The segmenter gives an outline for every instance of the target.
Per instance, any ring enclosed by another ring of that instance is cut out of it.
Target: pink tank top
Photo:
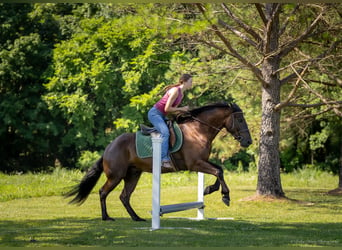
[[[154,106],[155,107],[165,115],[168,114],[165,111],[165,107],[169,97],[169,91],[171,90],[168,90],[165,94]],[[178,105],[182,101],[183,97],[180,87],[175,87],[178,91],[178,95],[176,99],[172,105],[172,107],[174,107]]]

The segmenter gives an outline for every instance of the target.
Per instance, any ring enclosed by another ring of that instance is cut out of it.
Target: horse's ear
[[[231,103],[230,105],[233,110],[233,112],[242,112],[241,108],[235,103]]]

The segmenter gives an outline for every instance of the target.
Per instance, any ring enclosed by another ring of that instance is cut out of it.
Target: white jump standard
[[[164,214],[169,213],[187,210],[196,208],[198,209],[197,216],[198,220],[204,219],[204,199],[203,195],[204,189],[204,174],[199,172],[198,175],[198,201],[194,202],[175,204],[160,206],[160,193],[161,159],[161,147],[162,139],[158,133],[153,133],[151,134],[153,153],[153,164],[152,169],[153,173],[152,194],[152,230],[160,229],[160,216]]]

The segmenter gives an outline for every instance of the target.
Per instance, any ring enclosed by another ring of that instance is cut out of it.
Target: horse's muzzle
[[[246,139],[242,136],[239,136],[235,139],[239,141],[241,146],[246,148],[250,146],[252,143],[252,139]]]

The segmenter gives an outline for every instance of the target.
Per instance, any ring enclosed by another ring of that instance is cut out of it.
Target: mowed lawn
[[[327,195],[326,192],[337,187],[338,177],[325,173],[309,170],[288,174],[282,174],[282,182],[285,193],[292,200],[275,200],[251,201],[247,198],[254,195],[257,181],[257,173],[233,173],[225,171],[225,178],[231,190],[231,206],[227,207],[221,200],[220,191],[205,197],[205,216],[210,219],[199,221],[186,219],[196,217],[196,210],[192,210],[164,215],[161,219],[161,226],[166,229],[151,231],[151,174],[144,173],[132,198],[132,206],[141,217],[146,218],[146,222],[133,222],[119,200],[122,184],[108,196],[108,213],[117,220],[113,222],[103,222],[100,218],[101,214],[98,194],[98,190],[105,180],[103,175],[85,203],[81,206],[69,205],[68,200],[61,196],[67,189],[82,178],[83,172],[58,169],[51,174],[35,174],[9,175],[0,174],[0,247],[10,246],[29,247],[54,246],[67,246],[168,247],[182,247],[275,246],[303,246],[342,246],[342,197]],[[197,196],[197,174],[185,172],[181,173],[162,175],[162,204],[168,204],[195,201]],[[216,179],[206,175],[205,184],[212,184]]]

